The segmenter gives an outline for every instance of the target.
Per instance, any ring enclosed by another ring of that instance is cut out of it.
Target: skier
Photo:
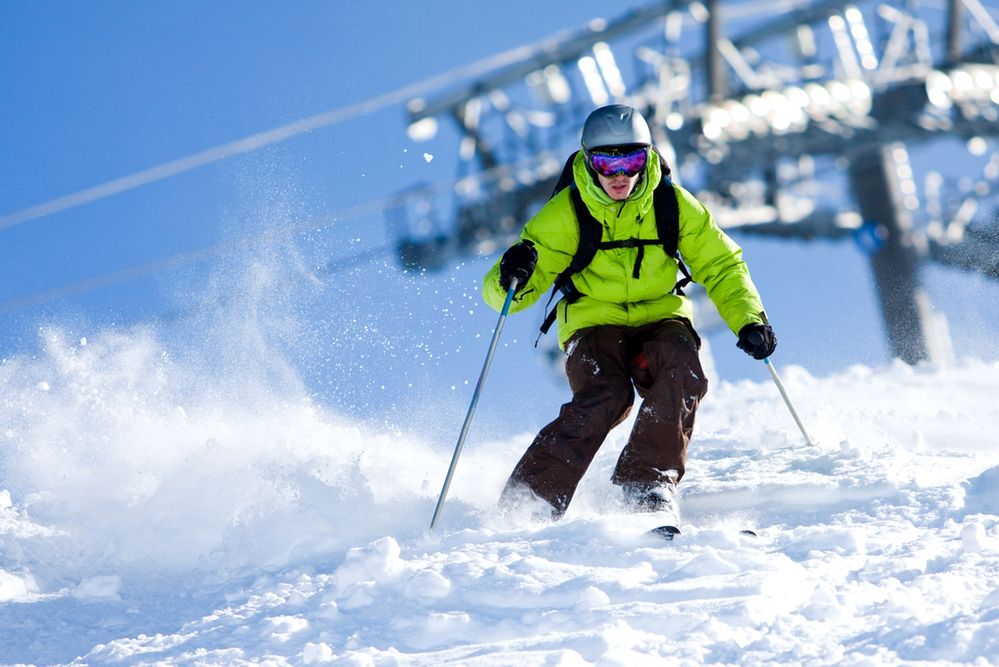
[[[664,215],[654,194],[658,185],[676,199],[672,215],[679,228],[676,244],[695,281],[703,285],[725,322],[738,337],[737,346],[758,360],[771,356],[777,343],[739,247],[719,227],[704,205],[680,186],[670,183],[668,167],[652,146],[650,127],[636,108],[616,104],[598,108],[589,115],[582,128],[581,146],[571,163],[573,185],[560,191],[526,224],[517,243],[510,247],[484,277],[483,296],[489,305],[499,311],[515,278],[517,286],[510,313],[532,306],[553,285],[564,295],[551,314],[557,320],[559,343],[566,355],[565,369],[573,396],[556,419],[542,429],[512,471],[499,502],[505,510],[528,505],[536,514],[558,520],[567,509],[578,484],[609,431],[629,415],[636,391],[643,400],[629,438],[621,453],[611,481],[622,488],[625,505],[638,512],[676,512],[675,490],[683,475],[697,406],[708,388],[698,357],[700,340],[692,325],[692,305],[677,287],[682,264],[662,241]],[[582,218],[590,216],[599,223],[599,246],[582,268],[570,265],[581,249]]]

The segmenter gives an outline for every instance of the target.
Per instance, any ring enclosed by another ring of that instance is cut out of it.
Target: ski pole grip
[[[748,342],[756,346],[762,345],[764,342],[764,338],[762,334],[757,331],[752,331],[747,335]]]

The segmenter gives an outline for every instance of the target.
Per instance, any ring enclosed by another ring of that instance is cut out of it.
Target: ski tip
[[[675,536],[680,534],[680,530],[676,526],[670,525],[663,525],[647,531],[647,534],[665,539],[666,540],[673,540]]]
[[[739,533],[741,535],[753,537],[758,537],[758,535],[755,531],[748,529],[743,529],[745,530],[740,530]]]

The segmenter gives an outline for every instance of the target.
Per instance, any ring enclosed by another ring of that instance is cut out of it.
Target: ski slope
[[[454,444],[353,422],[314,403],[292,377],[275,383],[272,374],[216,373],[170,353],[152,330],[140,329],[73,341],[58,330],[45,331],[43,351],[0,363],[0,663],[9,664],[653,665],[804,664],[812,665],[995,664],[999,656],[999,454],[995,446],[999,409],[999,364],[965,359],[953,368],[855,367],[830,377],[814,377],[800,367],[781,368],[784,382],[818,446],[806,446],[770,381],[715,382],[700,412],[683,493],[684,534],[671,544],[641,535],[651,518],[624,514],[607,480],[630,423],[611,433],[562,523],[543,526],[495,517],[494,504],[505,477],[534,433],[499,442],[474,431],[463,455],[437,532],[426,532]],[[756,538],[738,535],[747,526],[760,533]]]

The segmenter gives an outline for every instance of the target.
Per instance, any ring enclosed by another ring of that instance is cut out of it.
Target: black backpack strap
[[[575,151],[570,155],[564,165],[563,169],[550,197],[554,198],[559,192],[567,187],[574,185],[573,164],[576,156],[579,151]]]
[[[635,264],[633,270],[633,278],[640,278],[640,269],[644,256],[644,247],[651,245],[662,245],[658,239],[626,239],[615,241],[601,242],[598,247],[604,250],[608,249],[629,248],[638,248]]]
[[[579,241],[577,250],[568,267],[556,278],[551,295],[546,306],[546,316],[540,330],[542,335],[547,333],[556,318],[557,307],[550,310],[551,304],[557,294],[561,294],[569,305],[583,296],[575,286],[571,277],[589,265],[597,251],[601,246],[602,226],[588,210],[572,177],[571,163],[573,158],[570,158],[566,165],[570,180],[570,199],[579,227]],[[562,189],[556,188],[556,194]]]
[[[578,188],[573,181],[570,190],[570,196],[579,228],[579,243],[577,251],[569,265],[562,275],[568,277],[580,271],[591,263],[601,245],[602,233],[602,225],[594,217],[585,204]]]
[[[671,180],[665,176],[653,192],[653,204],[655,213],[658,237],[667,255],[676,259],[678,253],[679,229],[679,205],[676,193]]]
[[[549,310],[552,301],[557,292],[553,291],[546,305],[546,315],[540,328],[540,332],[535,344],[535,348],[542,335],[547,334],[557,317],[557,303],[556,307]]]
[[[668,178],[669,169],[663,161],[663,169],[664,177],[653,193],[654,201],[654,208],[659,239],[666,253],[677,261],[678,267],[684,277],[676,283],[673,292],[679,295],[683,295],[683,288],[690,284],[693,280],[689,271],[680,257],[678,249],[679,235],[679,204],[675,189],[670,178]]]
[[[680,257],[678,256],[675,258],[679,269],[684,277],[678,281],[674,287],[673,292],[680,296],[684,295],[683,289],[688,285],[694,281],[689,271]]]

